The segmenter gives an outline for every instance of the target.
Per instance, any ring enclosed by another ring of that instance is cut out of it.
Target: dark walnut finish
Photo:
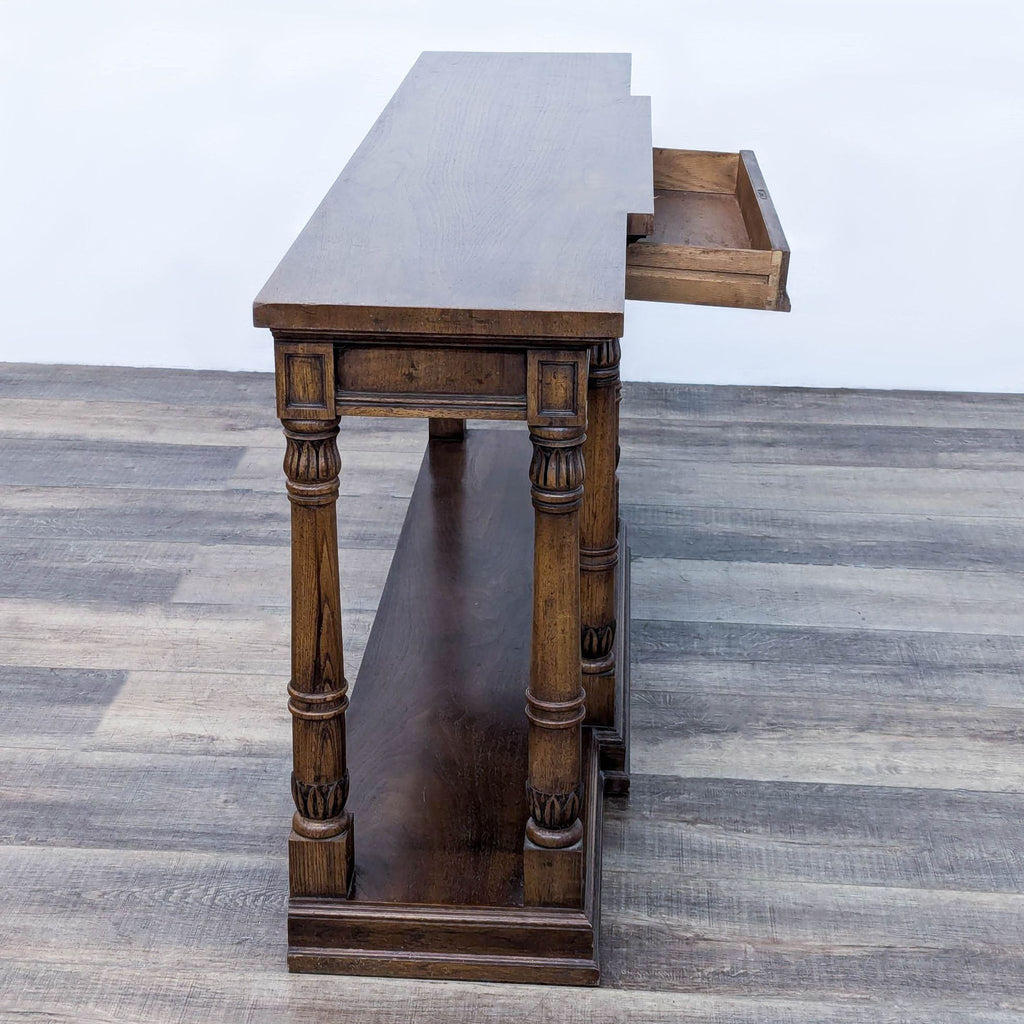
[[[629,791],[628,549],[617,509],[619,365],[628,251],[669,261],[653,195],[649,100],[629,94],[629,59],[625,54],[423,54],[255,301],[253,321],[275,335],[278,413],[286,434],[285,470],[292,507],[292,678],[288,688],[294,723],[293,830],[290,842],[289,967],[300,971],[582,984],[597,983],[602,796]],[[343,666],[335,504],[339,486],[338,423],[344,414],[428,417],[430,441],[367,646],[350,714]],[[466,419],[525,421],[525,432],[466,430]],[[738,177],[712,160],[716,189],[732,187]]]
[[[574,359],[554,351],[528,353],[528,421],[532,451],[529,472],[534,513],[532,651],[526,714],[529,721],[529,775],[527,785],[530,814],[525,831],[525,902],[531,906],[581,906],[583,885],[581,727],[586,714],[578,636],[580,617],[580,550],[579,513],[584,491],[583,444],[587,413],[587,352],[578,352]]]
[[[619,410],[621,391],[619,371],[620,347],[618,339],[606,339],[592,348],[590,356],[587,441],[584,449],[588,481],[582,505],[580,551],[581,585],[581,647],[584,685],[587,696],[587,723],[600,729],[610,756],[606,768],[606,790],[621,795],[628,792],[627,745],[623,702],[617,686],[617,655],[617,621],[629,621],[619,616],[616,586],[620,555],[618,533],[618,485],[617,481]]]
[[[254,323],[275,330],[427,334],[487,340],[499,336],[550,338],[619,337],[623,332],[625,242],[629,214],[652,215],[650,100],[629,95],[630,57],[623,54],[542,54],[423,53],[256,299]]]
[[[287,440],[284,467],[292,513],[292,677],[288,687],[288,707],[293,717],[293,768],[291,787],[296,808],[289,845],[290,889],[296,895],[346,896],[353,876],[353,822],[345,807],[349,785],[346,757],[345,713],[348,705],[348,685],[344,675],[337,548],[336,501],[339,489],[340,458],[336,442],[339,421],[335,414],[330,346],[294,345],[277,349],[278,410]]]
[[[523,849],[530,805],[525,789],[533,752],[523,705],[531,674],[533,514],[530,493],[531,444],[525,432],[471,430],[462,443],[437,438],[429,443],[363,659],[350,717],[351,812],[360,825],[355,882],[349,900],[291,899],[289,918],[289,962],[293,969],[356,973],[592,983],[597,979],[596,912],[596,864],[600,839],[600,778],[596,748],[586,739],[575,761],[572,792],[580,780],[591,802],[574,808],[582,839],[563,858],[585,882],[569,907],[540,905],[525,896],[530,862]]]
[[[253,321],[275,333],[279,411],[287,436],[286,475],[294,507],[293,596],[294,831],[290,846],[289,965],[297,970],[592,984],[596,983],[602,764],[625,783],[623,680],[615,677],[616,554],[617,338],[622,332],[626,234],[652,230],[649,101],[629,95],[629,58],[623,55],[424,54],[256,300]],[[340,465],[334,440],[342,414],[429,417],[429,447],[362,664],[347,750],[334,506]],[[525,433],[465,431],[468,418],[525,420]],[[595,685],[590,729],[581,645],[590,634],[601,637],[585,663]],[[594,402],[593,439],[587,436],[590,400]]]

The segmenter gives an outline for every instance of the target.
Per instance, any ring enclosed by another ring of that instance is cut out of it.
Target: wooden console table
[[[628,555],[617,495],[619,350],[625,296],[784,309],[787,250],[752,156],[657,150],[652,164],[649,99],[630,96],[628,55],[425,53],[418,61],[255,301],[254,323],[273,330],[278,410],[286,435],[285,471],[292,510],[292,676],[288,688],[293,724],[295,810],[290,841],[289,965],[291,970],[585,984],[597,983],[602,793],[628,791]],[[344,414],[430,417],[430,440],[367,647],[351,712],[343,667],[335,508],[341,465],[336,438]],[[526,421],[527,431],[465,429],[465,419]]]

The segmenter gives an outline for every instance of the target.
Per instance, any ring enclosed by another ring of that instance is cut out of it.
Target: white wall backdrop
[[[271,368],[269,334],[250,327],[250,302],[421,49],[632,51],[634,92],[653,96],[655,144],[692,148],[756,150],[792,248],[791,315],[629,303],[624,368],[626,377],[649,380],[1024,392],[1023,314],[1024,6],[1021,2],[657,0],[483,3],[478,0],[314,2],[4,0],[0,5],[0,359],[251,369]]]

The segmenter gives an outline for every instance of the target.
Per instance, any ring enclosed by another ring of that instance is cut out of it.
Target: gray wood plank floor
[[[494,1021],[850,1024],[1024,1021],[1024,617],[1024,397],[629,384],[625,387],[621,487],[634,550],[633,793],[608,803],[602,923],[604,986],[593,990],[287,975],[284,962],[289,725],[282,696],[287,670],[288,517],[270,375],[0,364],[0,1021],[159,1022]],[[354,677],[426,441],[422,421],[346,420],[340,515],[348,674]]]

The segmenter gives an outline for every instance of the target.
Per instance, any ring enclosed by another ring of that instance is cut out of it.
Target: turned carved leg
[[[616,608],[615,578],[619,554],[617,538],[617,483],[616,476],[620,387],[619,370],[620,348],[618,339],[608,339],[594,346],[590,354],[587,438],[584,448],[587,478],[581,513],[581,597],[583,678],[587,697],[588,723],[600,727],[614,727],[616,674],[615,656]]]
[[[532,353],[529,366],[528,419],[533,451],[530,472],[535,520],[532,648],[531,669],[526,711],[529,724],[528,818],[524,848],[524,894],[527,905],[580,906],[582,898],[583,854],[581,730],[586,708],[579,651],[580,619],[579,564],[579,511],[583,494],[586,409],[586,354]]]
[[[352,816],[344,810],[350,785],[346,762],[345,719],[348,697],[343,665],[336,512],[340,459],[336,442],[339,421],[334,415],[330,346],[296,345],[278,347],[279,409],[288,414],[282,417],[287,443],[284,465],[291,508],[292,548],[292,617],[291,680],[288,688],[293,730],[293,768],[291,786],[295,807],[288,850],[291,896],[347,896],[352,882],[354,849]],[[311,418],[294,418],[298,411]]]

